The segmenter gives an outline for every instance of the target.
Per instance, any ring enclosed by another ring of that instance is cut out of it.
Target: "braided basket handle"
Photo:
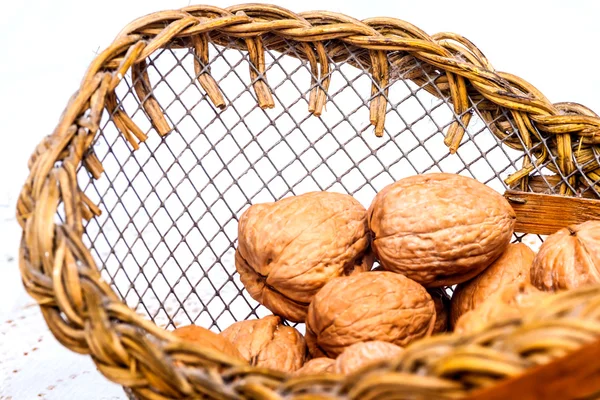
[[[200,85],[217,108],[226,106],[207,65],[207,41],[218,43],[225,37],[236,38],[234,45],[248,51],[254,90],[261,107],[270,108],[273,103],[264,67],[264,46],[285,46],[283,38],[299,44],[297,54],[308,61],[312,72],[309,111],[318,117],[326,103],[330,74],[327,58],[342,57],[345,46],[363,50],[373,78],[369,117],[377,135],[382,135],[387,103],[387,87],[394,76],[411,62],[406,56],[388,57],[390,51],[401,51],[442,72],[428,92],[450,97],[458,120],[447,131],[446,142],[451,152],[456,151],[471,118],[467,99],[474,98],[495,134],[503,138],[509,135],[500,111],[507,110],[521,135],[522,143],[506,142],[526,152],[523,168],[508,178],[507,185],[525,188],[529,174],[535,170],[532,149],[544,136],[554,143],[559,167],[556,172],[567,181],[560,184],[561,194],[571,194],[578,183],[594,181],[600,167],[578,172],[575,162],[595,151],[600,120],[593,112],[578,104],[551,104],[536,88],[516,76],[496,71],[482,53],[467,39],[449,32],[430,36],[407,22],[391,18],[372,18],[362,22],[341,14],[322,12],[293,13],[277,6],[249,4],[222,9],[210,6],[197,6],[147,15],[129,24],[90,65],[77,92],[72,96],[55,130],[38,145],[29,161],[30,173],[18,198],[17,217],[23,230],[19,263],[25,289],[37,300],[50,331],[66,348],[92,356],[100,372],[111,380],[129,388],[139,398],[157,399],[178,398],[218,398],[301,399],[312,398],[311,389],[328,398],[375,398],[385,390],[425,395],[433,390],[451,397],[468,393],[477,383],[487,387],[492,381],[460,381],[462,375],[436,375],[437,361],[411,363],[405,358],[395,365],[387,364],[373,377],[312,377],[289,379],[287,375],[246,366],[221,353],[184,343],[127,307],[101,277],[96,264],[83,242],[83,222],[101,214],[99,208],[80,190],[76,172],[82,164],[95,179],[100,177],[104,168],[91,150],[105,108],[113,112],[115,125],[135,150],[147,136],[118,105],[114,90],[129,70],[136,78],[135,91],[156,132],[164,136],[173,131],[152,91],[144,68],[147,56],[168,45],[191,47],[198,57],[194,66]],[[483,343],[481,337],[463,338],[452,336],[421,343],[410,351],[431,354],[431,349],[443,348],[447,357],[460,359],[464,347],[470,343],[484,353],[513,335],[518,338],[520,322],[509,323],[501,333]],[[598,381],[585,374],[599,350],[595,343],[573,356],[570,373],[582,370],[564,392],[566,396],[600,389]],[[545,319],[579,332],[599,331],[597,319],[577,327],[566,324],[558,311]],[[511,360],[491,366],[496,380],[509,376]],[[510,192],[508,197],[515,205],[531,206],[532,200],[521,192]],[[580,208],[600,216],[596,200],[577,199]],[[576,292],[583,301],[599,301],[600,289]],[[55,218],[62,203],[66,219],[59,223]],[[327,39],[339,44],[326,52],[323,43]],[[512,352],[522,369],[530,362]],[[552,155],[546,153],[536,154],[538,164]],[[535,389],[520,386],[524,398]],[[555,361],[546,367],[555,372],[561,361]],[[533,194],[544,198],[536,207],[548,204],[547,195]],[[574,154],[571,148],[578,141],[581,152]]]

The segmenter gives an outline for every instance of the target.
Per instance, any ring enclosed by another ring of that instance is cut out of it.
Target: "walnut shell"
[[[510,241],[516,218],[515,212],[505,198],[492,189],[473,179],[459,175],[442,173],[432,173],[408,177],[389,185],[377,194],[368,211],[370,228],[373,236],[372,246],[377,258],[386,270],[400,273],[427,287],[449,286],[466,281],[476,275],[492,263],[504,250]]]
[[[453,326],[461,315],[471,310],[476,308],[500,288],[507,284],[514,282],[530,282],[529,272],[535,255],[533,251],[526,245],[522,243],[509,244],[509,245],[499,258],[481,273],[474,278],[466,282],[457,285],[452,296],[451,311],[451,321]]]
[[[522,317],[527,311],[538,305],[541,300],[550,295],[549,293],[542,292],[529,283],[525,282],[514,282],[501,288],[485,300],[479,307],[465,313],[457,321],[454,332],[464,334],[468,334],[480,331],[492,323],[505,319],[516,318]]]
[[[251,365],[287,372],[292,372],[302,367],[306,359],[307,351],[306,344],[303,336],[293,327],[283,325],[279,316],[267,316],[257,320],[249,320],[237,322],[225,329],[220,335],[235,345],[242,356],[249,361]]]
[[[335,361],[334,372],[340,374],[350,374],[371,363],[393,358],[402,353],[403,349],[400,347],[391,343],[380,341],[371,341],[367,342],[359,342],[345,348],[345,350],[339,355]]]
[[[216,333],[202,327],[195,325],[187,325],[174,329],[172,333],[181,339],[199,344],[204,347],[212,349],[237,359],[247,361],[233,344],[225,338]]]
[[[436,314],[435,325],[432,334],[447,332],[449,329],[449,319],[451,299],[443,288],[432,288],[428,290],[428,292],[434,302]]]
[[[541,290],[550,291],[575,288],[586,285],[600,282],[600,221],[590,221],[562,229],[547,237],[533,261],[530,272],[532,284]]]
[[[326,284],[314,298],[310,305],[306,322],[306,339],[309,350],[314,357],[326,356],[333,358],[340,354],[345,348],[357,342],[378,340],[393,343],[400,346],[404,346],[414,340],[431,334],[435,323],[435,306],[430,296],[422,286],[402,275],[385,271],[383,272],[372,272],[345,277],[335,278]]]
[[[301,322],[305,320],[308,306],[315,294],[332,278],[367,271],[372,267],[373,259],[369,246],[370,240],[365,208],[356,200],[348,195],[329,192],[312,192],[302,195],[286,198],[273,203],[257,204],[250,207],[241,215],[238,228],[238,247],[235,255],[236,267],[242,282],[252,297],[274,313],[292,321]]]
[[[335,364],[335,360],[325,357],[320,357],[309,360],[302,367],[294,372],[293,375],[317,375],[323,373],[332,373],[334,369]]]

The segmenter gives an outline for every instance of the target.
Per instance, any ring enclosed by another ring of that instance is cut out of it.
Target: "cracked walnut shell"
[[[451,311],[451,321],[453,326],[460,316],[469,311],[476,308],[480,305],[489,297],[502,287],[511,283],[530,282],[529,273],[535,254],[528,246],[522,243],[509,244],[509,245],[499,258],[481,273],[474,278],[466,282],[457,285],[452,296]]]
[[[303,336],[295,328],[283,325],[279,316],[268,316],[260,319],[236,322],[224,330],[220,335],[235,345],[243,357],[249,361],[251,365],[287,372],[292,372],[302,367],[306,359],[307,353],[306,344]]]
[[[356,343],[348,347],[339,355],[335,361],[334,372],[340,374],[350,374],[371,363],[394,358],[402,353],[403,349],[400,347],[391,343],[379,341],[369,341]]]
[[[532,284],[542,291],[554,291],[564,289],[571,289],[590,284],[600,283],[600,221],[589,221],[562,229],[546,238],[534,260],[530,272]]]
[[[330,192],[311,192],[302,195],[286,198],[276,202],[251,205],[240,217],[238,229],[238,246],[235,256],[235,264],[243,284],[251,296],[274,313],[294,322],[304,322],[309,304],[317,292],[331,279],[369,270],[374,262],[369,250],[370,240],[365,208],[356,200],[348,195]]]
[[[436,314],[432,298],[421,285],[399,274],[384,271],[366,273],[345,277],[336,278],[327,283],[311,302],[306,322],[306,339],[309,350],[313,357],[327,356],[333,358],[339,355],[349,346],[358,342],[379,340],[404,346],[414,340],[430,335],[434,327]]]
[[[473,179],[455,174],[439,173],[430,173],[405,178],[387,186],[377,194],[368,211],[370,228],[373,236],[373,251],[385,270],[400,273],[427,287],[449,286],[469,280],[490,265],[504,250],[510,241],[517,215],[505,198],[492,189]]]

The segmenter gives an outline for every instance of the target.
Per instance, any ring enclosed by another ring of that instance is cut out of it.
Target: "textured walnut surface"
[[[294,371],[302,367],[305,361],[307,353],[306,344],[303,336],[293,327],[282,325],[281,319],[277,316],[268,316],[260,319],[236,322],[223,331],[221,335],[236,346],[242,356],[248,360],[251,365],[288,372]]]
[[[372,257],[368,254],[370,240],[365,208],[356,200],[349,195],[326,192],[312,192],[271,203],[257,204],[250,207],[240,217],[238,229],[238,247],[236,253],[236,267],[243,283],[251,296],[276,314],[289,320],[299,322],[304,321],[309,303],[324,284],[333,278],[367,270],[372,267]]]
[[[528,282],[513,282],[498,289],[498,291],[489,297],[478,307],[463,314],[456,323],[454,332],[462,334],[467,334],[482,330],[487,326],[503,319],[522,317],[531,308],[538,305],[540,301],[549,296],[549,293],[540,291]]]
[[[385,272],[367,272],[347,277],[336,278],[326,284],[315,297],[309,308],[306,324],[306,338],[308,347],[313,357],[325,356],[336,357],[347,347],[357,342],[379,340],[403,346],[414,340],[431,334],[435,321],[435,306],[430,296],[422,286],[398,273]]]
[[[327,373],[332,373],[334,370],[335,360],[330,358],[324,357],[320,357],[309,360],[302,367],[294,372],[294,375],[305,375]]]
[[[454,174],[432,173],[404,178],[386,187],[376,195],[369,209],[369,223],[373,236],[373,248],[384,269],[401,273],[427,287],[448,286],[466,281],[484,269],[500,255],[510,240],[515,222],[515,213],[503,196],[476,180]]]
[[[529,273],[535,254],[528,246],[522,243],[508,244],[508,246],[501,256],[482,272],[472,279],[457,286],[454,291],[452,299],[451,312],[451,318],[453,325],[461,315],[481,305],[484,301],[498,290],[504,286],[511,283],[530,282],[530,277]]]
[[[195,325],[188,325],[177,328],[173,332],[175,335],[184,340],[197,343],[204,347],[219,351],[232,357],[242,360],[247,360],[230,341],[218,334],[202,327]]]
[[[451,300],[450,298],[442,288],[432,288],[428,290],[428,292],[434,302],[436,314],[436,318],[434,328],[432,334],[447,332],[449,329],[449,323]]]
[[[600,221],[589,221],[584,223],[560,230],[546,239],[535,258],[530,272],[532,284],[542,290],[549,291],[564,289],[572,289],[585,285],[600,282]]]
[[[368,342],[362,342],[354,344],[346,348],[336,359],[334,369],[334,373],[347,374],[354,372],[370,363],[393,358],[399,355],[404,349],[391,343],[379,341],[370,341]]]

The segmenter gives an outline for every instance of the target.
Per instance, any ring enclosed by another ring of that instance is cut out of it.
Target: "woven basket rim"
[[[89,200],[77,184],[76,171],[82,164],[96,178],[102,174],[102,166],[88,150],[98,132],[100,119],[105,107],[114,102],[114,90],[127,71],[141,67],[148,56],[167,45],[188,46],[202,52],[207,40],[217,44],[224,36],[237,38],[236,45],[248,52],[255,67],[254,86],[261,107],[270,108],[269,87],[260,79],[263,38],[275,46],[281,38],[294,42],[308,59],[316,72],[315,99],[311,105],[313,114],[320,115],[328,85],[328,66],[312,60],[323,60],[322,41],[327,40],[366,50],[369,57],[372,76],[379,87],[371,102],[371,118],[377,135],[382,134],[385,115],[385,89],[390,79],[388,52],[402,51],[444,72],[452,104],[462,123],[453,125],[447,137],[450,151],[455,151],[469,121],[468,96],[479,95],[491,110],[485,110],[493,120],[500,110],[506,110],[518,119],[520,129],[556,137],[561,177],[576,177],[570,137],[578,137],[590,147],[596,144],[595,134],[600,128],[600,116],[578,103],[550,103],[541,92],[525,81],[513,75],[496,71],[480,50],[466,38],[452,33],[429,35],[407,22],[392,18],[372,18],[360,21],[345,15],[323,11],[297,13],[269,4],[244,4],[226,8],[195,6],[149,14],[133,21],[120,32],[110,46],[96,57],[87,70],[79,88],[68,103],[55,130],[36,147],[29,162],[30,172],[18,199],[17,218],[23,230],[19,263],[24,286],[39,305],[50,330],[64,346],[76,352],[91,355],[101,373],[112,381],[132,389],[139,398],[166,399],[210,395],[219,398],[241,398],[245,396],[268,399],[300,395],[313,386],[340,398],[377,398],[378,388],[382,382],[364,370],[360,378],[335,376],[290,378],[284,374],[246,366],[221,353],[182,342],[171,333],[142,318],[124,304],[100,275],[91,254],[82,241],[83,229],[82,218],[88,219],[100,214],[99,208]],[[522,321],[505,321],[474,337],[448,336],[418,343],[412,350],[425,346],[452,346],[457,353],[488,335],[490,344],[538,325],[544,310],[539,308]],[[561,324],[569,313],[561,305],[566,299],[573,308],[600,300],[600,287],[591,287],[560,295],[546,315],[549,324]],[[455,395],[468,392],[468,385],[432,376],[424,393]],[[193,365],[225,367],[223,375],[200,374],[185,367]],[[389,361],[370,368],[384,377],[399,368],[398,363]],[[155,114],[151,121],[159,134],[167,135],[171,128]],[[124,121],[125,125],[134,134],[127,138],[133,147],[146,136]],[[506,182],[514,184],[526,178],[532,170],[526,166]],[[62,201],[67,215],[65,223],[57,224],[54,218]],[[423,380],[414,373],[415,387],[423,386]],[[532,138],[520,148],[527,153],[531,147]],[[572,194],[568,186],[563,186],[563,194]],[[219,102],[216,91],[210,101]],[[499,373],[498,379],[511,375]]]

